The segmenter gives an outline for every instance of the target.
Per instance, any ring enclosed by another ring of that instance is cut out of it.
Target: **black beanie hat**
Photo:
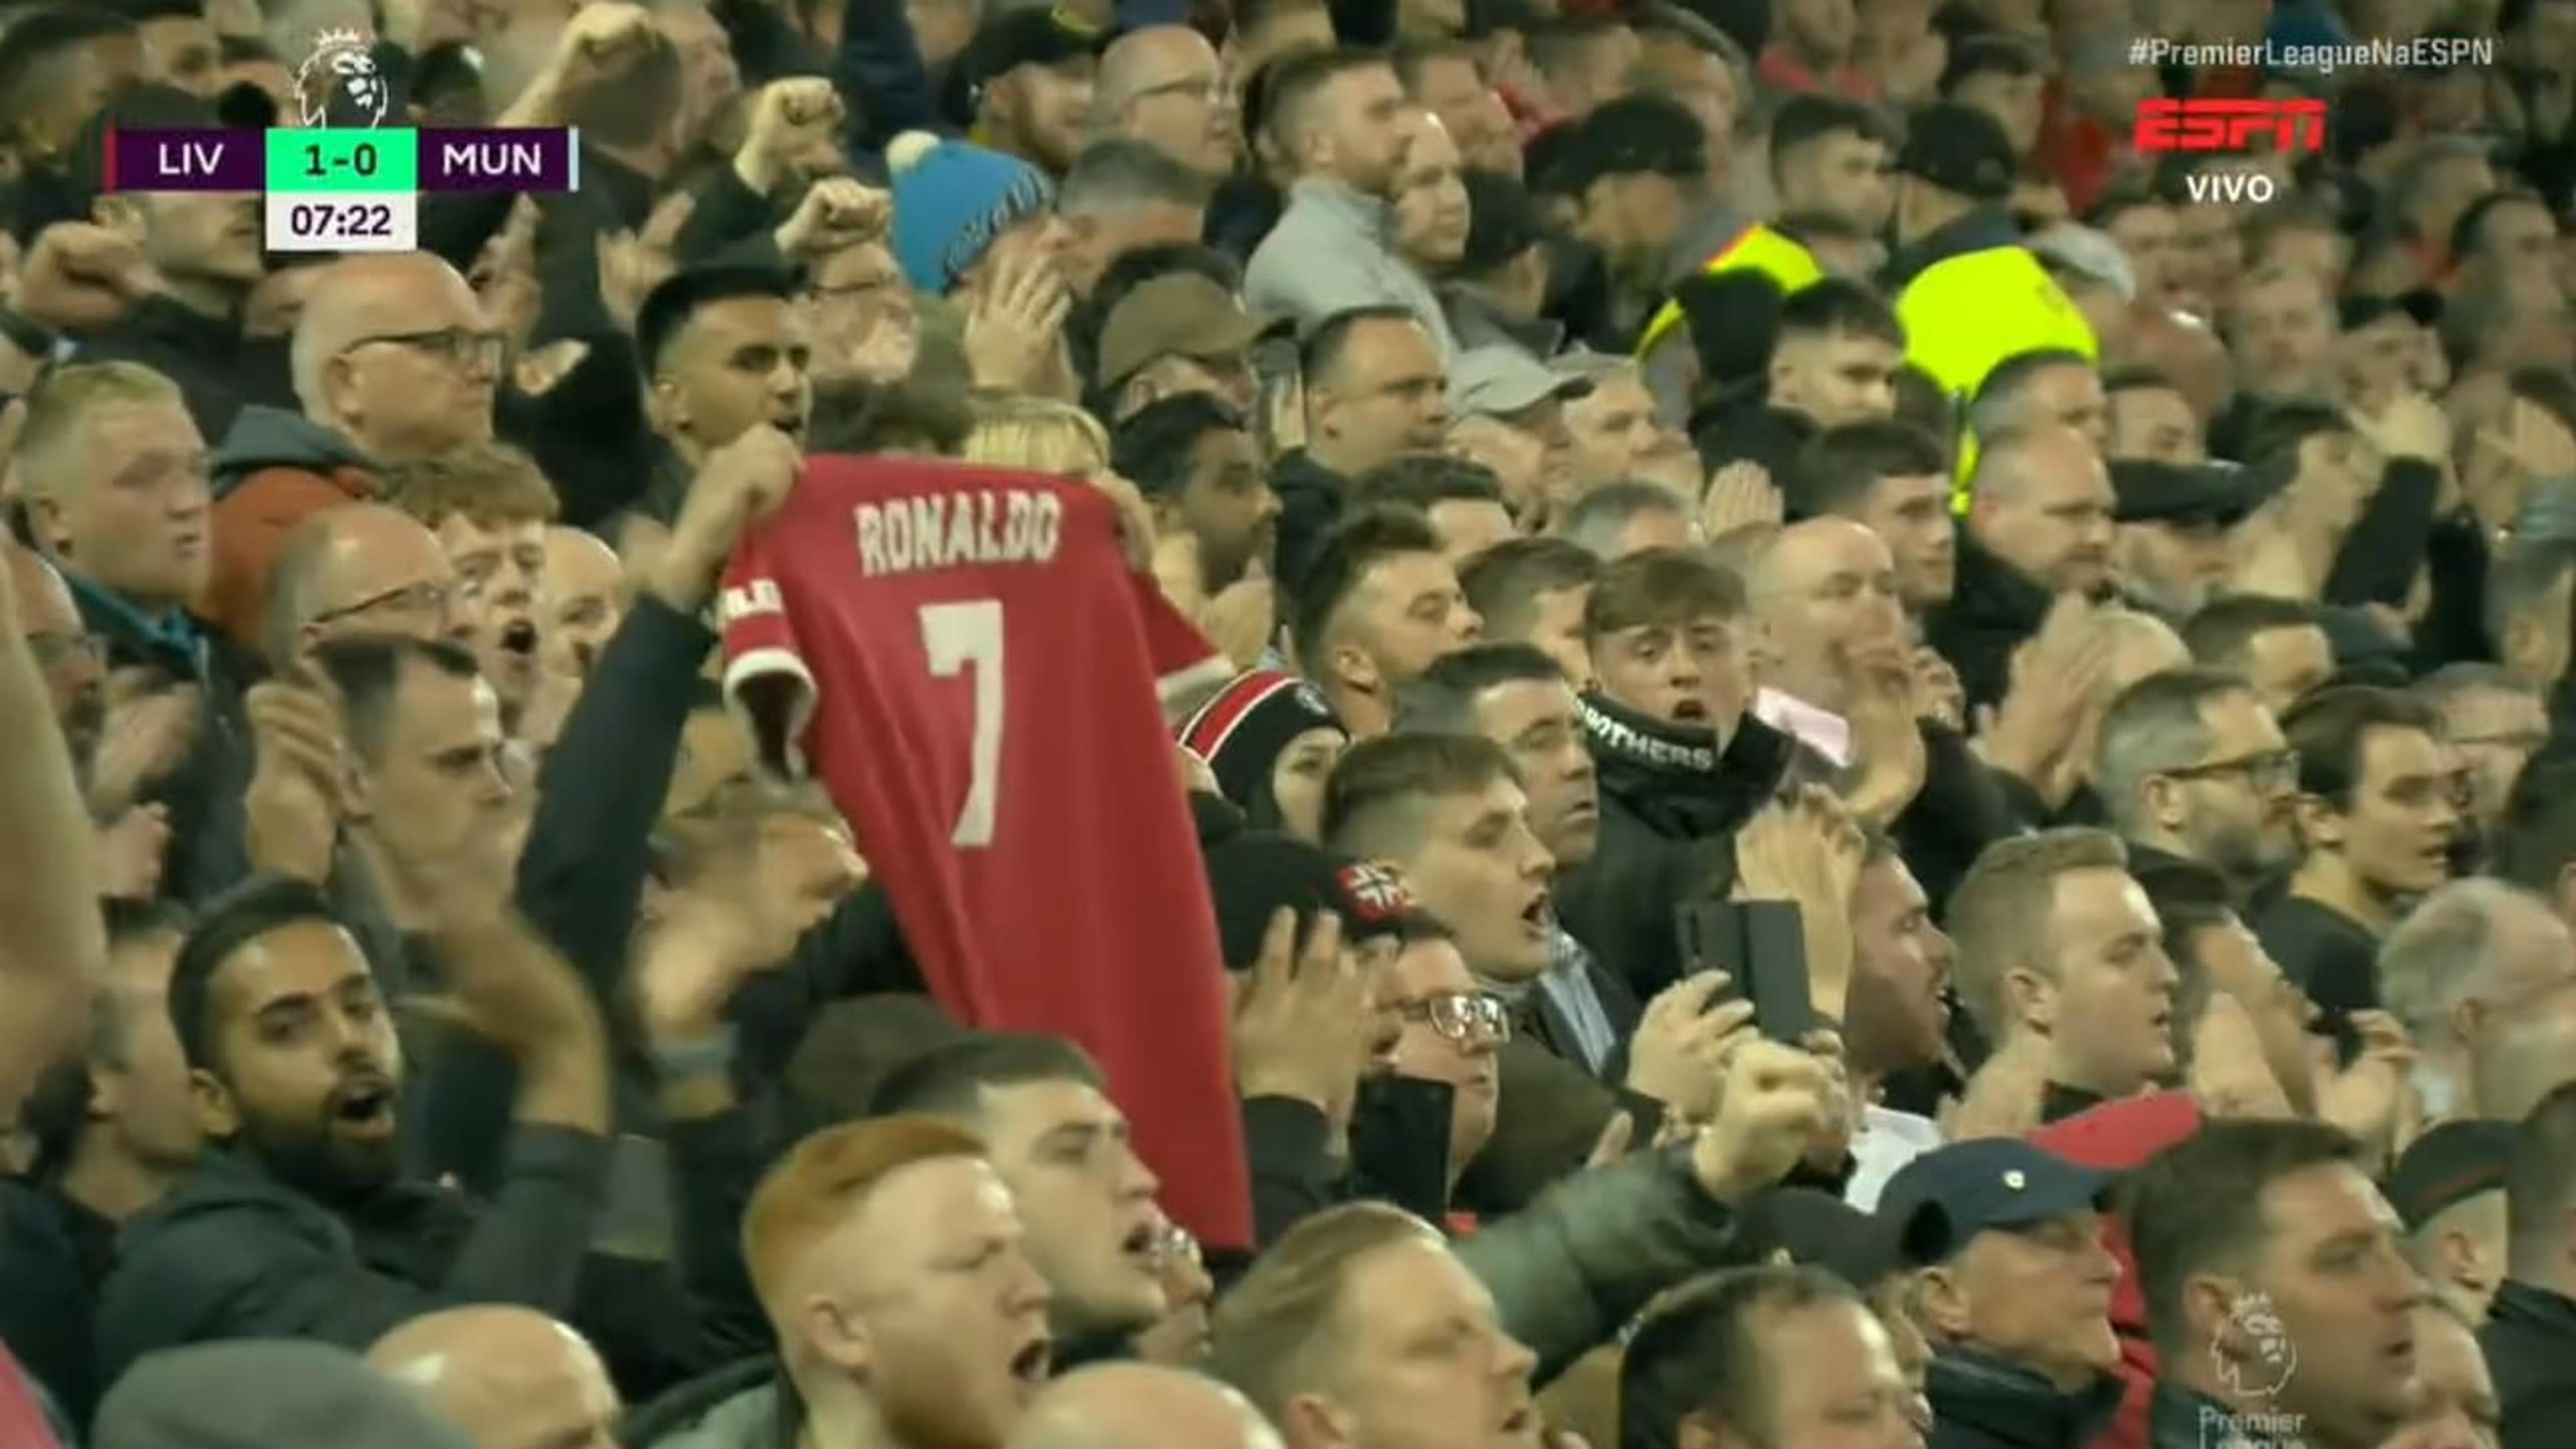
[[[1271,785],[1273,768],[1292,740],[1309,729],[1328,728],[1348,734],[1317,687],[1302,678],[1279,671],[1252,670],[1232,680],[1194,714],[1179,730],[1179,742],[1209,764],[1223,796],[1244,811],[1253,826],[1272,830],[1281,822]]]
[[[1247,831],[1216,844],[1206,852],[1206,863],[1226,970],[1248,971],[1258,957],[1271,919],[1283,907],[1295,913],[1301,940],[1316,911],[1331,909],[1341,918],[1345,944],[1400,934],[1415,908],[1410,894],[1393,874],[1382,868],[1335,855],[1289,836],[1269,831]]]

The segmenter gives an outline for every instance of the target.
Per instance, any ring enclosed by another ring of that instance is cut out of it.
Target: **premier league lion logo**
[[[325,30],[317,35],[314,46],[294,76],[294,92],[303,127],[318,128],[335,125],[375,127],[382,122],[390,106],[390,88],[378,68],[365,36],[352,30]],[[334,98],[345,98],[346,106],[334,108]]]
[[[2220,1381],[2238,1396],[2272,1398],[2285,1388],[2297,1369],[2296,1348],[2268,1295],[2257,1293],[2239,1298],[2230,1308],[2229,1331],[2220,1335],[2212,1343],[2213,1364]]]

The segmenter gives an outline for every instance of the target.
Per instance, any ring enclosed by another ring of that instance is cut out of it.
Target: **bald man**
[[[1747,582],[1749,611],[1757,629],[1760,685],[1839,716],[1850,710],[1854,662],[1874,650],[1892,664],[1907,659],[1903,608],[1898,596],[1893,555],[1877,534],[1854,520],[1824,516],[1788,525],[1759,551]]]
[[[587,530],[556,524],[546,528],[544,572],[546,603],[552,617],[545,635],[550,648],[564,651],[558,669],[585,678],[599,651],[615,633],[624,616],[628,593],[623,565],[607,543]]]
[[[1006,1449],[1284,1449],[1279,1435],[1239,1393],[1199,1374],[1151,1365],[1118,1363],[1084,1369],[1057,1379],[1035,1399],[1008,1439]]]
[[[262,651],[273,669],[283,673],[324,640],[352,634],[396,634],[419,639],[457,638],[463,623],[451,606],[456,574],[435,534],[407,515],[379,503],[346,503],[308,518],[289,532],[276,555],[270,596],[265,606]]]
[[[520,1307],[484,1305],[433,1312],[400,1325],[382,1337],[366,1355],[369,1366],[415,1393],[434,1412],[467,1432],[478,1449],[618,1449],[613,1429],[622,1407],[599,1356],[577,1332],[548,1317]]]
[[[505,347],[464,277],[444,261],[426,252],[355,256],[331,263],[314,284],[296,324],[292,350],[293,383],[307,419],[351,442],[363,456],[379,463],[431,455],[492,439],[492,403]]]
[[[1240,140],[1240,104],[1226,78],[1215,48],[1194,27],[1161,24],[1131,31],[1111,44],[1103,55],[1094,98],[1096,138],[1125,137],[1142,141],[1214,182],[1233,172]]]
[[[321,267],[296,321],[290,359],[301,415],[259,406],[244,408],[214,457],[215,566],[207,616],[244,648],[264,651],[270,642],[263,618],[271,563],[287,531],[317,511],[372,494],[375,466],[492,440],[494,395],[504,348],[463,276],[426,252],[347,257]]]

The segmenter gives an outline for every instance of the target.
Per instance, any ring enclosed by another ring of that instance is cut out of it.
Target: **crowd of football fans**
[[[0,1449],[1470,1449],[2568,1449],[2576,1416],[2576,0],[234,0],[0,0]],[[576,128],[576,189],[420,194],[416,251],[275,251],[260,195],[120,186],[121,132],[313,126]],[[1016,654],[899,589],[1002,576],[1063,611]],[[2396,66],[2270,69],[2295,48],[2422,39]]]

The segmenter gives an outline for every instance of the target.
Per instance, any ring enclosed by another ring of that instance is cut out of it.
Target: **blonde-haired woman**
[[[1153,513],[1135,484],[1112,471],[1110,442],[1105,429],[1090,413],[1062,401],[1023,394],[980,392],[971,398],[976,419],[958,456],[965,462],[1055,474],[1089,481],[1109,493],[1121,511],[1123,532],[1135,567],[1152,572],[1175,608],[1198,624],[1238,667],[1249,668],[1260,659],[1275,625],[1276,607],[1267,576],[1209,597],[1200,585],[1195,536],[1180,528],[1158,541]]]

